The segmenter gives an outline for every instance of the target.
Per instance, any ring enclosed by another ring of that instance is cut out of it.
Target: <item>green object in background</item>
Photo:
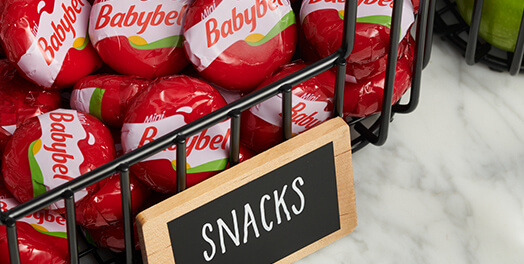
[[[479,36],[494,46],[507,51],[514,52],[518,34],[524,9],[524,0],[484,0],[479,31]],[[460,13],[466,22],[470,24],[475,0],[455,0]]]

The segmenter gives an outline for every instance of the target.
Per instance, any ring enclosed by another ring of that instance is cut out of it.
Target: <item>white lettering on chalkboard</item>
[[[224,231],[236,247],[240,246],[240,235],[236,209],[231,210],[234,233],[222,218],[218,218],[216,222],[220,244],[221,252],[223,254],[227,253]],[[255,238],[259,238],[260,234],[257,222],[257,218],[250,204],[246,203],[244,207],[243,236],[243,245],[248,243],[250,227],[253,231]],[[278,190],[273,190],[275,211],[275,216],[277,224],[282,224],[281,210],[283,211],[287,220],[290,221],[292,217],[285,201],[287,188],[287,184],[282,187],[280,195]],[[306,198],[300,187],[304,185],[305,183],[302,177],[299,176],[292,181],[291,187],[300,200],[300,205],[291,204],[291,210],[296,217],[305,210]],[[202,227],[202,239],[210,245],[210,251],[206,250],[203,251],[203,256],[206,262],[212,261],[216,254],[216,245],[214,240],[209,236],[213,231],[213,225],[210,223],[205,223]],[[272,197],[268,194],[264,194],[260,199],[259,207],[260,217],[259,217],[265,232],[269,232],[273,230],[273,221],[268,222],[266,217],[265,202],[271,200]]]

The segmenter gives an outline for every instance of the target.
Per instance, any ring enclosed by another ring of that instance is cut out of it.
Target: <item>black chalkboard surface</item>
[[[262,153],[161,202],[137,215],[137,226],[144,263],[273,263],[291,263],[351,233],[355,228],[357,223],[353,181],[349,128],[342,118],[334,118]]]
[[[333,144],[329,143],[285,165],[182,216],[167,223],[169,230],[175,262],[181,263],[272,263],[340,229]]]

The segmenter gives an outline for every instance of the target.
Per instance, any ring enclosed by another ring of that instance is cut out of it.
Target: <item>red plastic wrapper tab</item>
[[[371,115],[382,111],[382,104],[385,82],[385,72],[381,72],[377,76],[354,83],[346,82],[344,98],[344,116],[362,117]],[[404,51],[398,51],[402,54],[397,60],[393,93],[392,104],[398,102],[403,94],[411,87],[413,62],[415,43],[412,37],[409,34],[406,38],[406,45],[402,45]]]
[[[289,62],[294,54],[297,37],[295,15],[288,1],[271,1],[247,0],[243,1],[227,0],[196,0],[191,6],[187,14],[184,26],[185,50],[193,65],[206,80],[226,89],[248,92],[257,87],[262,81],[273,73],[279,66]]]
[[[225,101],[218,91],[210,85],[196,78],[179,75],[159,78],[148,87],[137,94],[131,103],[126,114],[122,131],[122,146],[125,153],[140,147],[162,136],[226,105]],[[191,186],[204,180],[225,169],[228,163],[230,138],[230,122],[227,120],[191,136],[186,140],[187,170],[187,187]],[[176,162],[176,145],[167,149],[131,166],[131,170],[152,189],[164,193],[173,193],[177,191]],[[241,160],[249,156],[249,152],[241,147]]]
[[[111,127],[120,128],[123,123],[123,119],[129,102],[138,92],[148,86],[151,81],[146,79],[133,76],[119,75],[91,75],[82,79],[76,83],[72,92],[70,101],[71,103],[71,108],[94,115],[105,124]]]
[[[16,127],[21,125],[26,119],[57,109],[60,105],[60,93],[55,90],[46,90],[30,82],[18,75],[14,66],[5,59],[0,59],[0,127],[12,134],[16,129]]]
[[[66,225],[65,219],[60,215],[54,212],[45,210],[42,210],[25,217],[16,222],[19,247],[20,263],[50,263],[57,264],[68,263],[68,247]],[[0,208],[2,212],[6,211],[18,205],[18,201],[12,196],[4,186],[0,182]],[[0,225],[0,263],[10,263],[7,234],[5,225]]]
[[[15,63],[21,75],[41,86],[47,88],[63,88],[72,86],[76,81],[93,72],[101,66],[102,62],[90,42],[87,31],[91,4],[85,0],[10,0],[4,3],[4,8],[0,17],[0,40],[10,62]]]
[[[161,0],[137,1],[103,0],[96,0],[91,11],[89,33],[93,45],[104,62],[116,71],[122,74],[139,76],[147,78],[153,78],[178,73],[189,64],[183,48],[183,31],[182,26],[187,8],[194,0],[165,1]]]
[[[335,79],[335,74],[331,71],[326,71],[299,84],[293,87],[292,96],[292,133],[295,135],[305,131],[323,122],[332,117]],[[282,117],[282,97],[280,94],[257,105],[242,113],[241,141],[247,146],[257,152],[261,152],[282,142],[283,140]],[[308,64],[302,62],[298,62],[282,66],[276,73],[261,84],[258,88],[259,89],[307,66]]]
[[[25,202],[96,168],[114,159],[115,155],[114,145],[110,132],[99,120],[92,116],[75,110],[59,109],[30,119],[15,131],[5,149],[2,161],[2,169],[5,185],[19,202]],[[112,176],[94,184],[81,191],[75,193],[76,212],[78,224],[92,228],[106,226],[121,219],[122,213],[118,176]],[[146,199],[149,191],[140,181],[131,178],[132,186],[133,206],[136,211]],[[64,201],[58,201],[48,208],[62,214],[65,210]]]

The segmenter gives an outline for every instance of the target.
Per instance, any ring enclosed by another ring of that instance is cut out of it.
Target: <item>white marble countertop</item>
[[[407,115],[395,115],[386,144],[380,147],[368,146],[354,154],[353,161],[358,225],[353,233],[297,262],[301,264],[318,263],[405,263],[484,263],[489,264],[524,263],[524,75],[513,76],[492,71],[483,65],[468,66],[461,55],[448,43],[441,41],[437,36],[434,41],[431,61],[423,73],[420,103],[415,112]]]

